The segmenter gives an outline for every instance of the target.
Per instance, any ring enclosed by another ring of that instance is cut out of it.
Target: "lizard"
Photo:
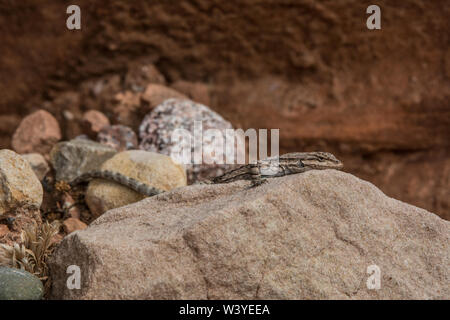
[[[339,169],[343,169],[343,163],[330,153],[326,152],[295,152],[278,156],[256,161],[256,162],[240,166],[210,180],[201,181],[200,184],[213,184],[228,183],[240,180],[248,180],[252,181],[252,186],[257,186],[267,181],[268,178],[279,177],[294,174],[302,173],[310,170]],[[94,170],[83,174],[68,183],[71,188],[81,183],[97,178],[113,181],[129,188],[143,195],[152,196],[165,192],[165,191],[151,186],[119,173],[107,170]]]

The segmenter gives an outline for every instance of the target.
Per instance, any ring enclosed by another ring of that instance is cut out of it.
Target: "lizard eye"
[[[304,167],[304,165],[302,161],[300,160],[299,159],[298,166],[300,167]]]

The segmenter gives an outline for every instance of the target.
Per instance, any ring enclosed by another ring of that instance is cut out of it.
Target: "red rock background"
[[[250,0],[130,1],[120,0],[102,1],[0,0],[0,148],[9,148],[12,134],[23,116],[39,108],[47,109],[60,120],[65,137],[69,138],[80,130],[62,111],[69,111],[77,116],[87,109],[99,109],[112,117],[111,99],[124,82],[127,72],[139,63],[152,63],[164,76],[168,85],[186,94],[200,96],[238,128],[280,128],[282,151],[324,150],[333,152],[345,162],[347,171],[374,183],[388,195],[429,210],[450,220],[450,2],[446,0],[432,0],[375,1],[382,11],[382,30],[372,32],[366,28],[366,9],[373,1],[347,0]],[[82,31],[68,31],[65,26],[67,5],[77,3],[82,9]],[[97,79],[104,79],[108,85],[103,98],[92,100],[86,90]]]

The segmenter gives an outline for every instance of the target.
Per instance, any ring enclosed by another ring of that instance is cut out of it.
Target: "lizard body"
[[[255,186],[261,184],[268,178],[278,177],[305,172],[311,170],[336,169],[341,169],[344,165],[333,155],[326,152],[308,152],[302,153],[299,152],[295,153],[290,153],[277,157],[273,157],[257,161],[256,163],[244,165],[228,171],[222,175],[206,181],[200,182],[209,184],[228,183],[240,180],[251,180]],[[149,197],[166,191],[151,186],[119,173],[105,170],[87,172],[73,180],[68,184],[72,187],[95,178],[100,178],[116,182]]]
[[[230,170],[222,175],[214,178],[210,181],[213,183],[227,183],[239,180],[249,180],[256,181],[263,180],[267,178],[279,177],[294,174],[300,173],[311,170],[336,169],[341,169],[344,165],[334,155],[324,152],[307,152],[303,153],[298,152],[294,153],[290,153],[275,157],[260,160],[253,164],[249,164]]]

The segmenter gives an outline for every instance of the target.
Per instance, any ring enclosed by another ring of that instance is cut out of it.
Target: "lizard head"
[[[307,152],[305,153],[289,153],[284,155],[279,158],[282,159],[289,159],[289,170],[292,172],[300,172],[304,171],[304,168],[319,170],[324,169],[342,169],[344,164],[333,155],[333,154],[325,152]]]

